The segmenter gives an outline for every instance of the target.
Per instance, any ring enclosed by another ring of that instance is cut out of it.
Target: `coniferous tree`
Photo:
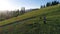
[[[45,5],[44,5],[42,6],[41,7],[41,8],[45,8]]]
[[[25,13],[25,7],[22,7],[20,13],[23,14]]]
[[[47,6],[51,6],[51,2],[47,2],[46,6],[49,7]]]
[[[55,5],[59,4],[59,1],[54,1],[50,2],[47,2],[46,7]]]
[[[54,1],[53,0],[52,5],[56,5],[60,3],[58,1]]]

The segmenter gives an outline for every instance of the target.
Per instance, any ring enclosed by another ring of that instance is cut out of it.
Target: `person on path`
[[[43,16],[43,21],[45,25],[46,23],[46,16]]]

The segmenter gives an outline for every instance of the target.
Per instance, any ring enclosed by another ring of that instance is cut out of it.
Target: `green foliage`
[[[47,2],[46,7],[55,5],[59,4],[59,1],[54,1],[50,2]]]
[[[47,7],[52,5],[52,4],[48,2],[46,5]]]
[[[52,5],[56,5],[59,4],[59,1],[54,1],[53,0]]]

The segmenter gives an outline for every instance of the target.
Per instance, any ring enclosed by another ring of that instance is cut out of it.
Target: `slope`
[[[7,20],[0,22],[1,25],[0,26],[7,25],[5,24],[9,24],[11,25],[3,26],[5,27],[0,27],[0,33],[5,34],[59,34],[60,32],[60,5],[55,5],[57,6],[46,7],[48,8],[43,8],[39,10],[34,11],[27,13],[23,14],[25,15],[20,16]],[[41,19],[39,18],[44,16],[45,14],[47,18],[47,24],[45,24],[43,23],[43,19]],[[9,23],[14,23],[12,24]],[[16,22],[17,21],[19,22]]]
[[[45,8],[38,10],[27,13],[24,14],[24,15],[12,18],[4,21],[0,22],[0,26],[11,23],[13,23],[13,22],[22,20],[33,17],[43,15],[48,13],[48,14],[52,12],[52,13],[58,11],[60,10],[60,5],[56,5],[58,6],[54,6]],[[52,15],[53,15],[54,14],[52,14]]]

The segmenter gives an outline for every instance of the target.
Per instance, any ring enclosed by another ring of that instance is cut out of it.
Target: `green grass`
[[[2,27],[0,27],[0,33],[3,34],[60,34],[60,5],[55,5],[57,6],[51,6],[46,8],[42,8],[42,9],[30,12],[26,13],[23,15],[9,19],[4,21],[0,22],[0,26],[1,26],[11,23],[18,21],[20,21],[16,23]],[[47,19],[47,24],[44,24],[43,21],[43,16],[46,15]],[[25,21],[20,22],[22,21],[20,20],[22,20],[23,20]],[[30,17],[34,17],[36,18],[32,18]],[[32,19],[28,19],[26,18],[30,18]],[[28,20],[25,20],[23,19],[27,19]],[[39,18],[42,17],[42,19]]]
[[[25,19],[36,16],[38,16],[51,13],[55,12],[55,15],[57,11],[59,11],[60,9],[60,5],[58,5],[56,6],[52,7],[54,6],[50,7],[49,7],[38,10],[27,13],[26,13],[23,15],[16,17],[10,19],[0,22],[0,26],[11,23],[17,21]],[[54,15],[53,13],[52,15]],[[59,13],[59,12],[58,12],[58,13]]]

